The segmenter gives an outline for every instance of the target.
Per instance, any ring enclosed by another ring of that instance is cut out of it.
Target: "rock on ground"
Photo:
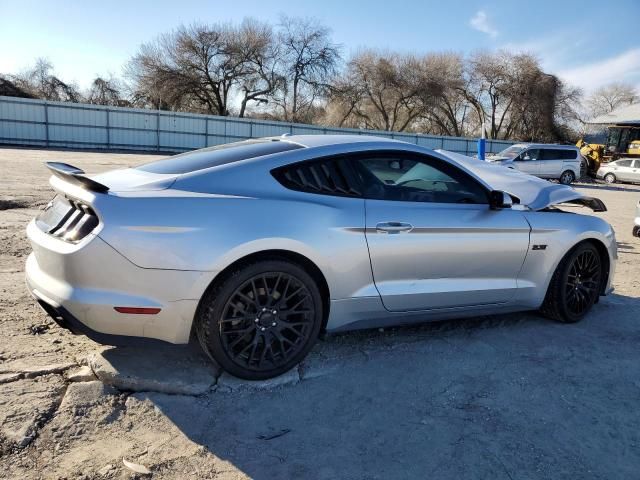
[[[215,383],[218,371],[214,365],[201,355],[197,354],[188,348],[174,347],[156,347],[152,348],[113,348],[92,354],[89,358],[89,364],[98,379],[121,390],[130,391],[152,391],[172,394],[195,395],[203,394],[209,391]]]
[[[67,380],[71,382],[90,382],[97,379],[90,366],[84,365],[77,369],[69,372],[67,375]]]

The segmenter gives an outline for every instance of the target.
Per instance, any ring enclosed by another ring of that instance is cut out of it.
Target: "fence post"
[[[110,126],[109,115],[110,111],[108,107],[106,109],[106,139],[107,149],[111,148],[110,147]]]
[[[157,116],[156,135],[157,147],[157,151],[160,151],[160,111],[158,108],[157,112]]]
[[[48,112],[48,103],[45,99],[44,103],[44,107],[45,127],[45,137],[46,147],[49,147],[50,143],[49,129]]]
[[[205,148],[208,147],[209,126],[209,120],[207,115],[205,118],[205,137],[204,146]],[[225,129],[225,134],[226,132],[226,128]],[[226,122],[225,125],[226,126]]]
[[[249,138],[253,138],[253,121],[250,121],[249,123],[250,129]]]

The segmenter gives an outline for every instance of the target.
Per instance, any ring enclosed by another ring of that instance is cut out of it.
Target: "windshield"
[[[435,182],[452,182],[453,179],[439,170],[423,163],[417,163],[394,182],[398,185],[416,181]]]
[[[519,155],[519,153],[525,148],[521,146],[513,145],[515,146],[511,146],[504,150],[498,153],[497,156],[512,159]]]

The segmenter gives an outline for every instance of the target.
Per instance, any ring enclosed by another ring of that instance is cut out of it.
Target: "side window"
[[[270,173],[285,187],[292,190],[321,194],[337,196],[360,197],[361,193],[358,179],[342,157],[335,157],[318,160],[307,161],[275,169]]]
[[[564,153],[564,157],[562,158],[569,160],[574,160],[579,158],[578,152],[576,150],[570,149],[572,150],[564,150],[563,153]]]
[[[615,165],[619,167],[630,167],[631,165],[632,160],[620,160],[615,162]]]
[[[640,160],[634,160],[633,167],[634,168],[640,168]]]
[[[557,149],[559,150],[553,150],[553,151],[556,156],[554,157],[555,159],[564,160],[575,160],[577,157],[577,153],[575,150],[567,149],[561,149],[563,150]]]
[[[540,158],[540,150],[538,149],[529,149],[527,150],[521,154],[521,159],[525,161],[539,160]]]
[[[364,198],[384,200],[438,203],[488,204],[487,191],[474,179],[456,167],[445,162],[425,156],[402,156],[389,154],[377,156],[356,157],[351,161],[362,180]]]

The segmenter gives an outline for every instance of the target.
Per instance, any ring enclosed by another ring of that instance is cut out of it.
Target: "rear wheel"
[[[581,320],[589,311],[598,298],[601,290],[602,272],[602,260],[598,251],[592,243],[583,243],[568,253],[558,266],[551,280],[541,311],[546,317],[565,323],[572,323]]]
[[[561,174],[560,179],[559,178],[560,183],[566,185],[570,185],[575,179],[575,175],[572,170],[567,170]]]
[[[614,174],[610,173],[609,173],[604,176],[604,178],[605,182],[611,184],[616,182],[616,178]]]
[[[315,281],[303,268],[296,264],[283,259],[274,259],[254,263],[240,267],[213,285],[203,298],[196,321],[196,334],[204,350],[228,372],[237,377],[252,380],[257,380],[275,377],[291,369],[305,357],[316,341],[322,324],[322,299]]]

